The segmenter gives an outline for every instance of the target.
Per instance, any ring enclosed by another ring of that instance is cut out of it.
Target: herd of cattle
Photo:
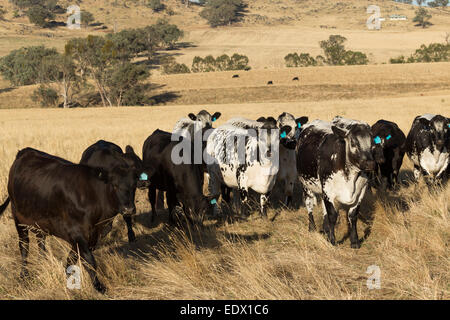
[[[135,194],[137,188],[147,189],[152,211],[152,222],[155,217],[156,191],[165,192],[170,222],[174,222],[175,207],[179,205],[189,222],[201,224],[205,216],[221,217],[218,201],[222,196],[222,203],[230,202],[230,191],[244,213],[249,193],[251,189],[259,194],[261,215],[265,216],[269,195],[277,181],[284,187],[285,203],[288,207],[294,195],[294,183],[301,182],[309,218],[309,230],[315,230],[313,208],[319,198],[324,212],[323,229],[332,245],[336,242],[334,231],[339,209],[348,211],[351,248],[360,248],[356,225],[359,208],[370,181],[378,181],[377,187],[392,189],[398,184],[398,176],[405,152],[414,164],[414,177],[428,176],[433,184],[446,180],[450,174],[449,156],[450,146],[450,119],[441,115],[426,114],[415,118],[407,138],[395,123],[381,119],[371,127],[365,122],[336,117],[331,122],[316,120],[308,123],[308,117],[297,118],[284,111],[277,119],[261,117],[256,120],[234,118],[214,129],[211,125],[222,115],[218,112],[211,114],[203,110],[196,115],[191,113],[177,122],[172,133],[156,130],[144,141],[141,160],[130,145],[124,151],[116,144],[101,140],[87,148],[83,153],[79,164],[30,148],[20,149],[9,171],[8,196],[0,208],[0,217],[9,204],[19,237],[19,246],[22,259],[21,276],[27,276],[27,260],[30,229],[35,232],[40,250],[45,251],[45,235],[52,235],[66,240],[73,247],[67,259],[67,267],[75,263],[79,255],[91,266],[87,270],[97,291],[104,292],[105,288],[96,275],[96,263],[92,253],[99,239],[111,225],[113,217],[121,212],[127,224],[129,242],[136,241],[131,218],[136,211]],[[173,162],[174,149],[183,141],[193,144],[196,127],[209,134],[201,140],[201,149],[205,156],[195,162],[194,155],[187,155],[193,161]],[[243,137],[244,161],[238,151],[238,142],[231,149],[227,141],[238,141],[237,137]],[[255,157],[246,156],[249,150],[264,150]],[[208,187],[208,195],[204,195],[203,188],[206,179]]]

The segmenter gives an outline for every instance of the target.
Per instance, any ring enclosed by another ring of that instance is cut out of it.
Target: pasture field
[[[84,276],[81,290],[67,290],[64,266],[69,245],[53,237],[48,238],[49,252],[45,257],[39,257],[36,243],[32,234],[30,249],[30,279],[24,282],[19,279],[20,258],[16,233],[9,207],[0,221],[0,298],[13,299],[450,299],[450,267],[449,244],[450,239],[449,206],[450,187],[431,191],[422,183],[417,186],[411,184],[411,162],[406,158],[400,175],[403,185],[399,192],[386,194],[374,191],[368,194],[361,209],[358,231],[363,240],[361,250],[350,249],[345,216],[342,212],[337,229],[338,246],[333,247],[320,232],[308,232],[306,211],[297,193],[295,211],[283,210],[274,223],[261,219],[256,212],[246,221],[216,226],[215,220],[207,221],[205,230],[178,229],[167,225],[167,213],[160,211],[154,225],[149,220],[150,207],[145,192],[137,192],[137,213],[134,219],[137,243],[128,244],[125,225],[121,217],[116,217],[112,232],[100,242],[95,252],[101,277],[109,289],[105,295],[98,294]],[[197,112],[205,106],[176,105],[147,108],[96,108],[63,110],[47,109],[18,109],[0,110],[0,199],[5,199],[8,170],[18,150],[23,147],[30,146],[78,162],[85,148],[99,139],[114,141],[122,147],[130,143],[140,155],[144,139],[156,128],[170,130],[177,119],[190,112]],[[435,95],[362,99],[280,103],[217,104],[205,107],[211,112],[222,111],[218,126],[232,116],[254,117],[261,115],[277,115],[285,110],[297,116],[308,115],[311,120],[317,118],[328,120],[338,114],[372,123],[381,118],[393,120],[407,133],[415,115],[427,112],[438,113],[449,109],[450,91],[445,91]],[[381,290],[368,290],[366,269],[371,265],[378,265],[381,271]],[[317,223],[321,227],[321,209],[315,208]],[[271,209],[269,217],[276,213]]]

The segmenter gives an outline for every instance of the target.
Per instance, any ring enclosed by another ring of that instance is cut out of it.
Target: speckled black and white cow
[[[384,159],[381,162],[377,161],[377,167],[376,171],[377,179],[380,183],[382,187],[391,189],[398,184],[398,176],[403,160],[405,152],[405,144],[406,138],[403,132],[396,123],[385,120],[378,120],[371,128],[372,134],[374,138],[374,142],[382,147]]]
[[[305,201],[309,216],[309,231],[316,230],[313,215],[313,208],[316,203],[316,196],[321,196],[324,216],[323,228],[333,246],[336,242],[334,230],[339,209],[342,208],[348,211],[348,218],[351,225],[350,239],[352,248],[360,248],[356,225],[359,208],[368,186],[368,172],[374,171],[376,165],[374,160],[373,151],[375,146],[370,127],[367,123],[346,119],[338,117],[334,119],[333,123],[317,120],[305,125],[300,135],[297,147],[297,165],[300,181],[303,185],[305,196]]]
[[[260,194],[261,215],[266,216],[266,205],[268,196],[275,183],[279,167],[278,149],[280,144],[296,146],[287,136],[293,128],[289,126],[278,128],[275,119],[271,117],[267,118],[261,117],[256,121],[240,118],[241,124],[236,117],[233,123],[227,123],[215,129],[208,138],[206,150],[208,164],[209,182],[208,186],[210,195],[214,200],[214,205],[219,196],[222,185],[238,191],[241,197],[241,203],[246,206],[248,199],[249,188]],[[214,209],[217,213],[217,205]]]
[[[296,119],[293,115],[285,112],[284,112],[277,118],[277,127],[280,128],[288,126],[294,129],[285,134],[289,142],[284,144],[280,144],[279,149],[279,169],[275,185],[282,186],[283,193],[285,196],[285,205],[287,206],[291,205],[295,182],[298,181],[295,146],[303,126],[307,123],[309,117],[301,117]],[[256,129],[261,127],[265,123],[241,118],[232,118],[226,122],[239,127],[251,127]]]
[[[405,143],[407,155],[412,161],[414,165],[414,176],[417,182],[421,174],[428,175],[434,183],[443,177],[449,164],[450,140],[450,119],[441,115],[427,114],[415,117]]]
[[[215,112],[212,116],[207,110],[202,110],[196,115],[192,114],[194,113],[189,113],[187,118],[182,118],[178,120],[174,127],[173,132],[175,134],[182,136],[186,138],[193,139],[194,137],[195,130],[203,130],[212,128],[212,123],[216,121],[221,116],[221,112]]]

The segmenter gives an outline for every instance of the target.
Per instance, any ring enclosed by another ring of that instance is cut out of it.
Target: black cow
[[[136,154],[131,146],[127,145],[124,154],[120,147],[114,143],[102,140],[99,140],[84,151],[81,158],[80,163],[93,167],[101,168],[107,170],[109,170],[115,167],[120,166],[128,169],[137,176],[137,186],[142,187],[146,186],[147,178],[146,174],[142,170],[143,164],[141,159]],[[122,215],[126,223],[128,232],[128,238],[129,242],[134,242],[136,239],[132,226],[132,220],[131,215]],[[112,228],[112,220],[107,227]],[[111,230],[106,228],[105,232]]]
[[[233,78],[239,78],[239,76],[240,75],[236,74],[231,77]]]
[[[384,158],[382,162],[377,161],[377,168],[376,173],[379,175],[378,180],[384,185],[391,189],[398,184],[398,175],[402,164],[405,151],[405,143],[406,139],[405,135],[396,123],[384,120],[379,120],[371,127],[371,131],[374,138],[374,142],[382,147]]]
[[[143,147],[143,161],[146,172],[149,172],[149,177],[150,183],[148,193],[149,198],[152,208],[152,220],[153,222],[156,214],[155,205],[156,189],[166,192],[167,203],[169,210],[169,221],[174,224],[173,211],[176,205],[180,202],[182,203],[187,217],[190,221],[194,220],[199,223],[207,212],[210,206],[207,197],[203,196],[204,168],[203,164],[194,164],[193,153],[190,163],[185,163],[175,164],[172,158],[172,150],[176,147],[180,140],[190,144],[192,149],[194,148],[193,143],[189,140],[177,135],[179,141],[171,141],[172,134],[161,130],[157,129],[145,141]]]
[[[273,85],[273,81],[268,81],[267,85]]]
[[[299,77],[295,77],[291,80],[295,81],[299,81]]]
[[[331,243],[335,245],[335,235],[334,230],[339,208],[348,209],[348,218],[351,225],[350,239],[352,248],[360,248],[356,225],[360,204],[365,194],[368,184],[368,172],[375,170],[376,164],[373,157],[375,145],[368,124],[362,122],[340,118],[335,118],[333,123],[317,120],[303,126],[297,146],[297,168],[305,193],[305,202],[309,216],[309,231],[315,230],[315,225],[313,215],[313,208],[316,202],[316,196],[321,196],[324,214],[323,228]]]
[[[450,119],[440,115],[426,114],[421,116],[417,116],[414,120],[405,142],[406,152],[414,165],[414,176],[417,181],[422,174],[431,176],[432,181],[436,182],[445,176],[445,172],[449,164],[450,142]]]
[[[95,288],[102,293],[106,290],[104,286],[98,279],[96,273],[96,262],[92,253],[103,230],[105,223],[119,213],[124,214],[131,214],[135,212],[134,200],[136,185],[136,177],[131,171],[119,166],[108,170],[72,163],[68,161],[31,148],[27,148],[19,151],[9,173],[8,188],[9,197],[1,207],[0,216],[10,200],[12,213],[19,236],[19,246],[22,258],[22,277],[27,275],[27,260],[29,244],[28,226],[33,227],[36,233],[41,251],[45,251],[45,238],[47,234],[56,236],[72,244],[72,249],[67,259],[67,267],[76,263],[78,251],[83,260],[89,265],[87,269]]]

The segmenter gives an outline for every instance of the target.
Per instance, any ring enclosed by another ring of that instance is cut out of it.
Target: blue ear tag
[[[297,124],[298,128],[301,128],[301,123],[299,123]]]
[[[391,135],[389,135],[386,137],[386,141],[387,140],[391,139]]]
[[[283,132],[280,136],[281,138],[285,138],[287,134],[285,133],[287,132]]]
[[[216,117],[212,118],[212,122],[216,121],[216,118],[214,118]]]
[[[449,129],[450,128],[450,124],[448,124]]]
[[[139,179],[142,181],[147,181],[148,179],[148,175],[145,173],[143,173],[141,174]]]
[[[380,144],[381,142],[381,138],[378,136],[377,135],[374,139],[375,144]]]
[[[216,199],[213,199],[209,202],[213,205],[217,203]]]

